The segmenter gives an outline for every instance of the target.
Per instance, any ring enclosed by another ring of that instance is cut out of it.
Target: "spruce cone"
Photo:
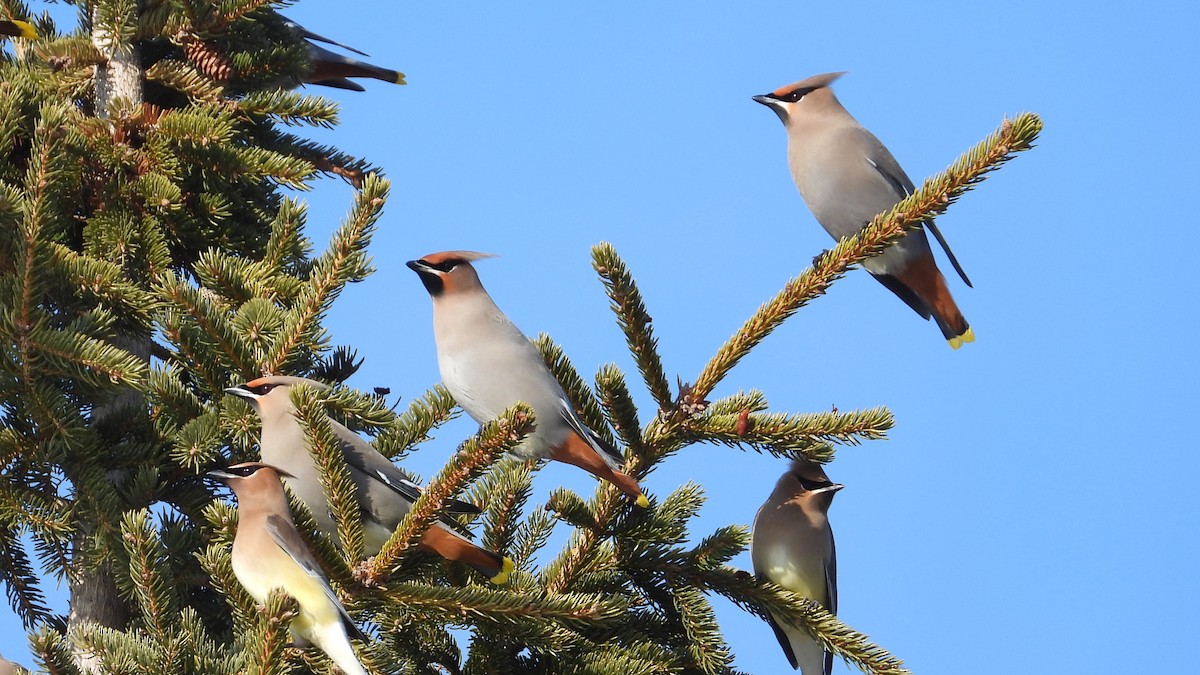
[[[187,43],[184,48],[187,58],[201,73],[213,80],[224,83],[234,76],[235,72],[232,62],[213,43],[206,41],[197,40]]]

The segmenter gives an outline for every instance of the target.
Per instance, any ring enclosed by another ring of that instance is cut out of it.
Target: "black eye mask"
[[[793,103],[798,101],[809,93],[815,90],[814,86],[806,88],[798,88],[782,96],[776,96],[772,95],[772,97],[780,101]]]

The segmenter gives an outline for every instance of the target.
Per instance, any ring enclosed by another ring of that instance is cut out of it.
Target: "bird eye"
[[[811,491],[832,486],[832,482],[828,481],[815,481],[800,477],[799,481],[802,487],[807,491]]]
[[[813,88],[799,88],[790,92],[783,96],[779,97],[779,100],[786,102],[797,102],[802,98],[813,90]]]
[[[427,263],[428,266],[443,273],[449,273],[463,261],[456,259],[448,259],[437,263]]]
[[[264,395],[268,393],[272,390],[279,385],[268,383],[263,384],[255,387],[248,387],[249,390],[254,393],[260,395]]]
[[[252,465],[250,466],[241,466],[228,469],[230,472],[243,477],[247,477],[255,473],[260,467]]]

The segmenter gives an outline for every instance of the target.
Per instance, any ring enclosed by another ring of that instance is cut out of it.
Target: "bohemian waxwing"
[[[249,401],[262,420],[262,435],[260,450],[262,460],[287,472],[284,479],[288,486],[310,510],[319,528],[330,537],[336,539],[336,525],[331,515],[317,465],[310,451],[307,434],[294,416],[295,410],[290,394],[293,387],[304,384],[322,391],[330,387],[321,383],[294,376],[266,376],[224,391]],[[355,433],[331,418],[330,425],[340,441],[350,475],[358,489],[358,501],[364,517],[364,543],[368,556],[377,553],[421,494],[421,489],[391,462]],[[497,584],[505,584],[514,566],[510,559],[480,548],[441,522],[436,522],[422,537],[421,546],[446,558],[469,565]],[[464,502],[452,500],[444,506],[449,513],[478,513],[478,507]]]
[[[18,20],[0,20],[0,35],[30,39],[35,39],[39,37],[38,33],[33,25],[27,22]]]
[[[842,107],[830,86],[843,72],[817,75],[752,99],[771,108],[784,123],[788,136],[788,158],[793,179],[814,217],[836,241],[857,233],[877,215],[883,213],[914,191],[914,185],[885,146]],[[864,261],[863,267],[925,319],[934,318],[952,348],[974,341],[974,334],[951,295],[937,267],[924,230],[916,230],[879,255]],[[970,282],[932,220],[924,224],[941,244],[954,268],[969,287]]]
[[[231,557],[233,573],[257,603],[265,603],[272,588],[280,588],[298,602],[300,612],[290,623],[291,634],[303,645],[315,644],[347,675],[368,675],[354,653],[349,637],[365,641],[366,637],[353,622],[333,591],[319,564],[295,527],[280,480],[286,473],[266,464],[251,462],[211,471],[207,475],[228,485],[237,499],[238,521]]]
[[[520,400],[533,406],[537,428],[513,452],[524,459],[552,459],[577,466],[615,485],[640,507],[649,505],[637,482],[619,470],[623,459],[621,453],[598,436],[579,419],[565,393],[544,362],[538,350],[500,310],[483,287],[471,262],[491,256],[467,251],[451,251],[432,254],[406,264],[417,273],[432,298],[434,331],[440,373],[444,384],[461,407],[478,423],[487,423]]]
[[[772,493],[757,513],[752,529],[751,556],[755,574],[819,604],[832,613],[837,611],[836,559],[834,539],[827,515],[835,492],[844,487],[830,481],[820,465],[804,460],[795,460],[788,471],[779,479]],[[832,669],[833,653],[827,653],[808,631],[779,620],[770,620],[770,624],[792,667],[801,670],[804,675],[829,675]]]

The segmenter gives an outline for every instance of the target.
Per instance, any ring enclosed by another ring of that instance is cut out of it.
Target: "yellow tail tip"
[[[7,35],[29,39],[35,39],[40,37],[34,26],[30,23],[18,20],[13,20],[9,21],[4,21],[0,22],[3,27],[2,33]]]
[[[489,579],[490,582],[497,585],[504,585],[508,583],[511,574],[516,567],[510,557],[504,557],[502,562],[501,569],[497,574]]]
[[[645,494],[639,494],[635,501],[636,506],[640,508],[648,508],[649,504],[649,501]]]
[[[973,343],[975,340],[975,336],[972,328],[968,327],[967,331],[961,335],[949,339],[948,342],[951,348],[957,350],[964,344],[969,343]]]
[[[406,81],[404,73],[396,72],[396,75],[394,79],[394,83],[398,85],[405,85]]]

